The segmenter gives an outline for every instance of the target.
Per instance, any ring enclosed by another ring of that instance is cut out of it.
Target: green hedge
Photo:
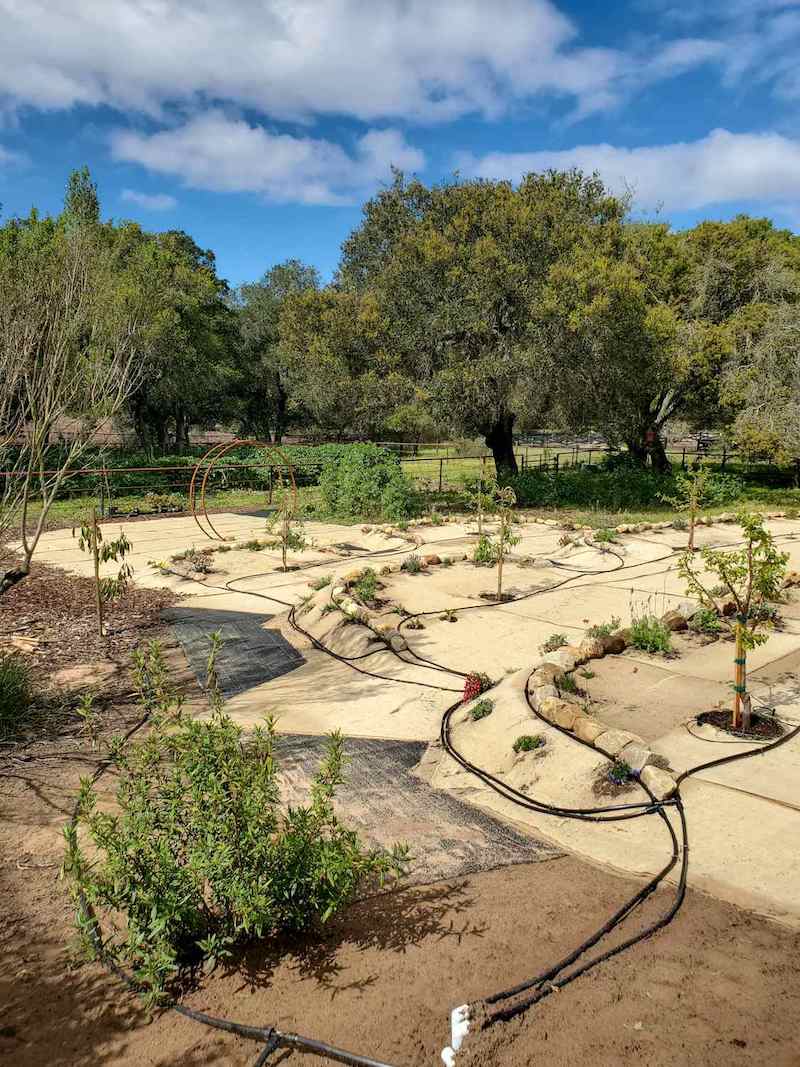
[[[612,469],[577,467],[559,471],[527,470],[509,480],[517,496],[518,503],[524,506],[553,507],[600,508],[610,510],[630,510],[663,506],[664,497],[676,494],[675,477],[629,465],[620,465]],[[712,476],[707,506],[723,506],[733,502],[743,495],[744,481],[735,475],[719,473]]]
[[[371,444],[349,445],[341,455],[327,457],[319,482],[325,507],[332,515],[342,518],[363,518],[399,521],[411,515],[414,505],[415,495],[412,483],[403,472],[398,457],[387,450]]]

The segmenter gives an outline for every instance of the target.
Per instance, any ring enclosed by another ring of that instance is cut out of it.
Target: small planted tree
[[[81,550],[91,553],[93,561],[97,622],[99,635],[104,636],[104,605],[120,598],[128,588],[134,570],[124,559],[133,547],[121,529],[118,539],[111,541],[104,541],[102,531],[97,521],[96,509],[92,508],[88,522],[80,528],[78,545]],[[110,562],[120,562],[121,566],[117,575],[100,578],[100,566]],[[73,537],[76,532],[73,528]]]
[[[273,537],[273,545],[280,547],[282,560],[282,570],[287,571],[287,552],[292,551],[300,551],[307,546],[307,542],[302,521],[298,515],[296,499],[293,493],[283,485],[278,492],[278,505],[276,511],[267,522],[267,529]]]
[[[513,508],[516,503],[516,494],[510,486],[495,487],[494,493],[499,521],[499,530],[493,546],[498,568],[497,599],[502,600],[502,585],[504,560],[512,548],[520,542],[520,537],[513,532]]]
[[[704,547],[699,555],[703,567],[698,567],[693,552],[689,549],[679,560],[679,573],[687,581],[687,592],[699,598],[704,605],[716,611],[716,604],[709,588],[719,584],[735,604],[735,613],[729,617],[722,616],[721,622],[730,628],[735,639],[733,729],[749,729],[751,710],[746,685],[746,652],[766,642],[773,615],[771,602],[777,598],[782,586],[789,554],[777,551],[772,534],[765,528],[761,515],[743,512],[737,517],[744,535],[743,548],[728,551]],[[707,575],[712,575],[716,581],[709,582]]]
[[[679,471],[675,477],[675,494],[660,494],[661,500],[673,506],[676,510],[687,514],[689,526],[688,551],[694,551],[694,539],[697,516],[700,509],[709,502],[712,477],[712,472],[707,464],[702,463],[687,472]]]

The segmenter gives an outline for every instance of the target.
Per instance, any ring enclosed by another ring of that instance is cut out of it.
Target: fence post
[[[560,453],[556,452],[555,454],[554,463],[554,470],[557,471],[559,470],[559,463]]]
[[[686,448],[684,445],[682,452],[682,469],[686,470]]]
[[[444,459],[440,457],[439,464],[439,493],[441,493],[443,484],[443,467]]]

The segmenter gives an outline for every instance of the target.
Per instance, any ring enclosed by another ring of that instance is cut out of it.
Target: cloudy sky
[[[28,211],[31,205],[57,211],[68,171],[87,162],[99,184],[105,216],[136,219],[148,228],[183,228],[217,253],[221,273],[234,283],[256,277],[276,261],[295,255],[331,273],[343,238],[358,221],[360,203],[386,179],[393,164],[430,182],[452,173],[513,180],[531,169],[574,166],[599,171],[613,188],[632,191],[638,212],[688,226],[701,217],[727,218],[741,210],[766,214],[800,232],[800,0],[412,0],[0,0],[0,201],[4,217]]]

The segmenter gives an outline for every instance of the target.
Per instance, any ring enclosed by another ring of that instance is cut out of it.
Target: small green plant
[[[23,720],[33,701],[34,692],[30,669],[24,659],[16,654],[0,654],[0,738],[14,733]]]
[[[359,579],[352,585],[352,591],[358,599],[363,603],[370,604],[374,603],[378,588],[378,581],[376,572],[371,568],[366,568]]]
[[[203,574],[213,573],[214,569],[210,551],[199,550],[194,546],[174,554],[170,557],[172,563],[183,562],[187,563],[190,571]]]
[[[671,631],[658,617],[652,614],[646,613],[632,618],[631,629],[631,645],[638,649],[652,653],[665,653],[671,651]]]
[[[594,541],[602,544],[605,543],[615,543],[618,541],[618,537],[615,531],[608,528],[601,528],[594,531],[593,538]]]
[[[80,698],[76,709],[76,713],[82,721],[84,729],[90,739],[92,749],[96,748],[99,732],[99,717],[94,706],[94,695],[91,693],[85,693]]]
[[[675,494],[661,494],[662,501],[688,514],[689,535],[687,549],[693,552],[696,522],[699,509],[710,500],[710,484],[712,477],[711,470],[705,462],[701,462],[695,467],[687,471],[678,471],[674,478]]]
[[[481,534],[473,550],[473,562],[479,565],[490,565],[494,563],[496,558],[493,545],[489,537],[485,534]]]
[[[631,776],[631,768],[628,763],[623,760],[615,760],[608,769],[607,774],[609,781],[616,785],[621,785],[627,782]]]
[[[240,543],[235,547],[245,550],[257,552],[263,550],[268,547],[268,542],[256,538]]]
[[[578,686],[573,675],[569,674],[564,674],[557,683],[559,691],[573,694],[578,692]]]
[[[521,538],[513,532],[513,509],[517,501],[516,495],[512,487],[504,486],[495,490],[495,497],[499,521],[499,529],[496,541],[493,546],[498,568],[497,599],[502,600],[502,585],[504,561],[510,550],[520,542]]]
[[[187,500],[184,496],[174,493],[161,493],[152,491],[145,494],[143,500],[144,506],[146,510],[156,513],[162,513],[177,512],[185,510],[187,504]]]
[[[222,544],[216,547],[215,551],[219,553],[227,553],[233,550],[233,546],[226,544]]]
[[[702,607],[689,619],[689,628],[695,632],[716,636],[721,632],[723,627],[717,611],[708,607]]]
[[[141,658],[145,689],[141,701],[151,709],[151,730],[143,741],[116,744],[111,758],[118,778],[114,811],[104,810],[92,781],[82,780],[74,822],[67,827],[63,875],[70,881],[78,923],[88,953],[95,956],[97,940],[89,932],[103,938],[103,953],[130,968],[149,1005],[162,1001],[171,981],[201,963],[217,964],[247,942],[319,928],[370,885],[404,872],[408,851],[398,844],[387,850],[364,847],[356,831],[342,822],[334,810],[335,793],[344,780],[344,742],[340,733],[331,734],[324,759],[312,781],[310,802],[304,806],[281,806],[274,722],[270,721],[246,735],[224,712],[220,700],[212,700],[212,717],[203,721],[182,714],[166,686],[153,687],[153,648]]]
[[[469,713],[472,720],[477,721],[486,717],[494,710],[494,701],[488,698],[484,698],[479,701],[471,708]]]
[[[99,635],[104,636],[104,627],[105,605],[118,599],[128,590],[133,571],[125,559],[133,546],[121,529],[117,540],[105,541],[97,517],[96,510],[92,508],[88,521],[81,526],[78,535],[78,545],[80,550],[90,553],[93,561],[97,625]],[[109,562],[120,562],[121,566],[116,575],[100,579],[100,566]],[[72,532],[73,538],[76,533],[74,528]]]
[[[541,650],[546,653],[557,651],[568,644],[568,639],[566,635],[562,633],[552,633],[541,646]]]
[[[545,745],[545,739],[540,735],[520,735],[514,742],[512,747],[514,752],[518,754],[524,752],[534,751],[541,748]]]
[[[444,520],[440,513],[434,510],[430,515],[430,521],[431,525],[437,527],[442,525]]]
[[[588,668],[583,669],[579,672],[583,678],[589,680],[597,676],[595,672]]]
[[[687,529],[689,525],[686,519],[681,516],[679,516],[672,520],[672,526],[675,530],[682,531]]]
[[[453,623],[458,621],[458,617],[456,611],[452,609],[446,609],[439,617],[441,621],[445,621]]]
[[[272,546],[280,547],[282,562],[282,570],[287,571],[287,552],[292,551],[302,551],[307,545],[302,521],[298,515],[296,493],[293,489],[281,483],[277,491],[278,504],[275,513],[267,520],[266,525],[267,532],[273,537]]]
[[[449,567],[453,566],[453,559],[449,556],[443,556],[441,559],[441,566],[445,567]]]
[[[323,606],[321,610],[321,615],[324,616],[334,611],[340,610],[338,604],[334,601],[327,601]]]
[[[420,630],[425,629],[424,623],[418,617],[414,617],[406,624],[407,628],[413,630]]]
[[[421,572],[423,568],[421,560],[419,556],[415,554],[411,554],[404,559],[401,565],[401,570],[410,574],[417,574]]]
[[[591,638],[600,638],[610,636],[619,629],[621,622],[620,617],[612,616],[610,621],[594,624],[587,629],[586,635]]]
[[[315,591],[319,591],[327,587],[332,583],[332,576],[321,576],[311,581],[311,588]]]

